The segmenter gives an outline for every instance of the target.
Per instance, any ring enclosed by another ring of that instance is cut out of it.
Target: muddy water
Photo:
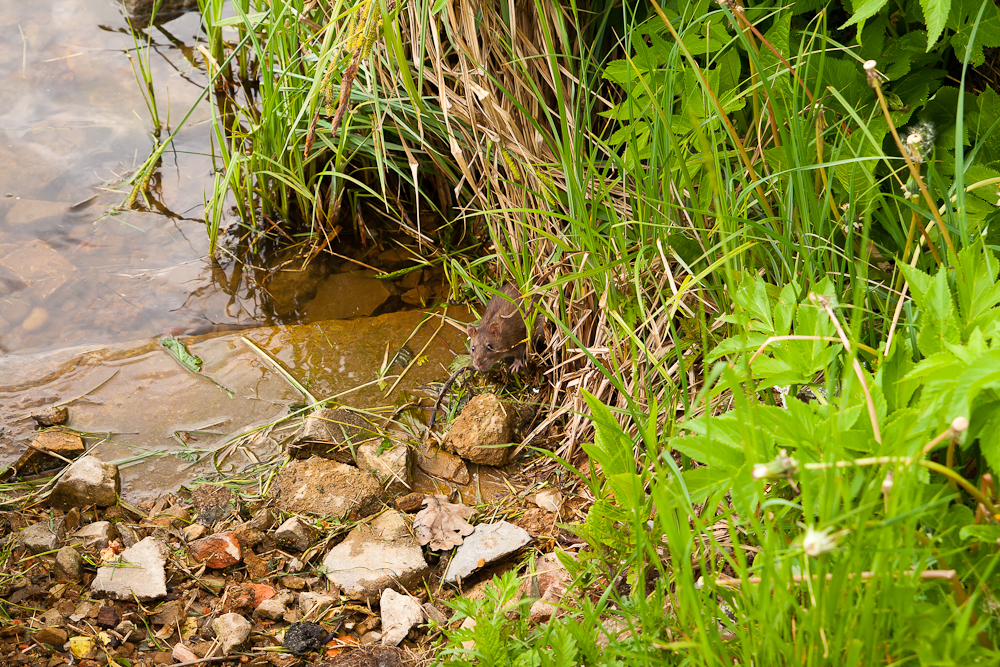
[[[152,180],[149,207],[107,214],[127,197],[122,181],[151,154],[153,125],[130,64],[137,48],[123,13],[113,0],[0,2],[0,217],[0,468],[22,453],[33,429],[28,411],[69,400],[70,428],[90,434],[86,442],[103,459],[124,461],[125,496],[135,500],[169,490],[218,463],[217,449],[231,437],[283,415],[303,397],[235,334],[192,339],[193,351],[205,360],[205,373],[233,392],[233,396],[180,368],[156,342],[160,333],[184,334],[239,329],[275,357],[319,399],[341,394],[339,402],[367,408],[391,404],[402,388],[413,390],[442,376],[454,353],[465,350],[461,331],[437,318],[425,323],[421,311],[395,312],[415,302],[407,291],[432,291],[438,276],[425,269],[388,284],[353,264],[289,263],[262,287],[236,264],[209,260],[202,206],[217,166],[211,155],[210,107],[202,101],[167,151]],[[165,138],[193,104],[199,104],[206,81],[200,61],[200,15],[192,12],[139,34],[140,49],[150,39],[149,63]],[[236,468],[274,453],[275,438],[250,439],[221,463]],[[383,367],[402,345],[427,358],[412,367],[398,388],[388,391],[401,367]],[[393,251],[370,247],[365,262],[392,271],[403,266]],[[248,330],[259,325],[317,323]],[[470,316],[451,311],[461,322]]]

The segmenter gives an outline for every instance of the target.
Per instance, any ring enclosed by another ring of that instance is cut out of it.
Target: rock
[[[31,297],[39,301],[46,299],[64,286],[79,278],[80,274],[74,265],[44,241],[36,239],[5,255],[0,261],[0,269],[5,269],[28,287],[27,291]],[[7,213],[6,223],[11,224],[13,211]],[[65,212],[66,205],[57,205]],[[23,200],[18,204],[27,204],[27,200]]]
[[[452,482],[461,485],[468,484],[471,479],[465,462],[457,455],[434,448],[429,443],[424,445],[424,449],[418,452],[416,458],[417,466],[429,476]]]
[[[421,604],[414,598],[408,595],[402,595],[391,589],[387,588],[382,593],[380,600],[380,613],[382,621],[382,645],[396,646],[404,639],[412,627],[423,622],[425,617]]]
[[[518,413],[510,404],[503,404],[495,394],[482,394],[471,399],[454,423],[445,440],[445,444],[453,449],[462,458],[479,464],[499,466],[508,462],[513,452],[513,447],[509,446],[513,437],[514,426],[518,419]]]
[[[213,534],[187,544],[192,557],[199,562],[203,562],[211,569],[222,569],[239,562],[242,558],[240,544],[232,532]]]
[[[401,295],[402,302],[419,307],[424,307],[434,298],[434,291],[429,285],[420,285],[407,291]]]
[[[31,413],[31,417],[39,427],[47,427],[64,424],[68,419],[68,409],[65,407],[59,407],[51,406]]]
[[[82,439],[78,434],[60,430],[49,430],[38,434],[33,441],[34,446],[46,452],[58,454],[66,458],[74,459],[85,452],[85,447]],[[58,419],[59,415],[44,414],[46,415],[32,415],[36,420],[40,419],[46,421]]]
[[[79,459],[65,470],[64,474],[55,485],[48,500],[50,506],[66,510],[71,508],[92,505],[107,507],[116,503],[121,490],[121,481],[117,465],[104,463],[95,456],[88,455]]]
[[[107,565],[98,568],[97,575],[91,585],[91,590],[95,593],[121,600],[132,600],[134,596],[141,601],[157,599],[167,595],[166,586],[165,565],[168,548],[162,541],[152,537],[147,537],[133,546],[124,550],[120,556]]]
[[[306,551],[313,543],[316,537],[315,530],[299,517],[293,516],[283,523],[275,532],[275,537],[279,543],[291,547],[300,552]]]
[[[396,509],[402,512],[412,513],[421,509],[424,500],[426,496],[423,492],[414,492],[398,498],[394,502]]]
[[[134,546],[139,543],[143,537],[137,530],[125,523],[118,523],[114,526],[123,545],[128,548]]]
[[[254,615],[266,620],[275,621],[280,621],[288,610],[285,596],[281,596],[265,600],[253,611]]]
[[[202,537],[207,533],[208,529],[205,525],[196,523],[184,527],[182,533],[186,542],[191,542]]]
[[[346,596],[369,603],[377,601],[385,589],[392,585],[407,589],[415,585],[427,575],[430,569],[424,560],[421,547],[409,532],[403,514],[389,510],[372,521],[371,525],[361,525],[350,532],[344,541],[332,548],[323,561],[329,579],[341,589]]]
[[[281,583],[291,590],[302,590],[306,585],[304,579],[298,576],[290,575],[282,578]]]
[[[364,442],[357,448],[357,467],[361,470],[369,473],[392,495],[412,487],[412,460],[411,451],[406,442],[406,435],[400,432],[392,432],[386,437]]]
[[[229,613],[220,616],[212,622],[212,628],[221,644],[223,655],[228,655],[232,649],[243,644],[249,637],[252,626],[248,621],[239,614]]]
[[[439,625],[445,625],[449,618],[440,610],[431,603],[427,602],[422,605],[425,618],[429,621],[433,621]]]
[[[251,519],[236,526],[233,531],[244,552],[257,546],[263,541],[265,535],[265,531],[270,530],[274,523],[274,517],[270,510],[264,509],[254,514]]]
[[[377,431],[368,419],[356,411],[341,407],[336,408],[321,408],[314,411],[304,419],[302,426],[292,438],[288,446],[291,457],[298,459],[308,459],[311,455],[344,463],[353,464],[355,460],[355,451],[362,442],[377,435]]]
[[[317,650],[333,637],[334,633],[328,632],[321,626],[314,622],[295,622],[285,631],[283,645],[296,655],[302,655],[310,651]]]
[[[114,606],[110,605],[103,605],[99,610],[94,622],[99,627],[103,629],[109,629],[117,627],[121,622],[121,618]]]
[[[179,505],[171,505],[171,506],[153,518],[150,523],[157,526],[166,527],[180,528],[190,522],[190,513],[187,508]]]
[[[189,648],[179,642],[174,645],[171,655],[172,659],[176,662],[187,662],[196,661],[199,659],[198,655]]]
[[[61,628],[53,627],[46,627],[36,631],[32,637],[36,642],[49,645],[60,649],[69,639],[67,631]]]
[[[48,322],[49,316],[48,312],[45,308],[39,307],[35,307],[21,323],[21,328],[26,332],[31,332],[39,330]]]
[[[572,578],[554,553],[547,553],[536,558],[534,562],[533,573],[529,581],[525,581],[522,588],[526,595],[532,595],[532,589],[536,589],[539,597],[531,606],[529,614],[529,622],[535,624],[546,621],[559,613],[558,603],[565,597],[568,585],[572,582]]]
[[[18,534],[21,542],[28,551],[33,554],[55,551],[63,541],[65,537],[65,522],[62,517],[50,520],[44,520],[22,529]]]
[[[57,580],[75,583],[81,581],[83,570],[83,560],[81,555],[73,548],[69,546],[64,546],[57,552],[55,565],[55,569]]]
[[[279,595],[274,588],[266,584],[248,583],[234,584],[227,587],[224,596],[225,601],[222,611],[235,613],[245,616],[249,615],[264,602]],[[289,592],[284,594],[291,595]]]
[[[338,598],[330,595],[312,592],[302,592],[299,597],[299,608],[302,612],[304,616],[311,616],[318,618],[330,608],[339,602]]]
[[[316,457],[303,461],[293,461],[282,469],[273,492],[277,497],[278,510],[294,514],[307,514],[356,520],[369,516],[378,510],[382,490],[379,484],[370,474],[361,472],[354,467]]]
[[[13,464],[13,468],[18,474],[35,473],[57,467],[63,467],[65,458],[71,460],[77,458],[85,452],[83,440],[77,434],[59,430],[49,430],[36,434],[31,447],[26,448],[18,460]],[[48,420],[50,416],[38,415],[39,419]]]
[[[155,0],[121,0],[128,16],[133,29],[143,29],[149,25],[151,21],[157,24],[161,24],[169,21],[188,11],[198,10],[197,0],[163,0],[159,2]]]
[[[105,549],[116,536],[117,532],[114,525],[108,521],[100,521],[86,525],[69,536],[72,541],[80,541],[84,550],[95,550],[99,551]]]
[[[149,618],[149,622],[155,626],[165,626],[168,628],[173,628],[184,619],[185,614],[184,603],[179,600],[174,600],[163,603],[157,607]]]
[[[304,306],[304,321],[317,321],[358,318],[371,316],[392,294],[389,282],[365,275],[361,272],[352,271],[328,276],[319,284],[316,297]]]
[[[444,583],[453,583],[466,578],[477,569],[501,559],[515,552],[530,542],[532,538],[525,530],[505,521],[490,524],[478,524],[473,534],[465,539],[462,545],[457,550],[447,569],[443,579]]]

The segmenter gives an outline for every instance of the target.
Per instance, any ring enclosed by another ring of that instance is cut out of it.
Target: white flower
[[[812,557],[817,557],[821,554],[834,550],[837,545],[837,537],[829,535],[829,529],[825,529],[820,531],[815,530],[812,526],[808,526],[802,540],[803,548],[806,554]]]

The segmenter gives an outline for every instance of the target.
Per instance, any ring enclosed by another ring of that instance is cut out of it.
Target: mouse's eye
[[[492,352],[494,349],[492,343],[488,343],[487,345],[487,349]]]
[[[470,343],[470,352],[474,352],[475,350],[475,345],[474,343]]]

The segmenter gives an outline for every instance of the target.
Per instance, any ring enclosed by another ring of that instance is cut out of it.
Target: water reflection
[[[125,196],[111,189],[150,154],[152,123],[130,63],[136,47],[122,10],[111,2],[64,2],[0,3],[0,35],[6,48],[0,50],[0,73],[5,83],[0,93],[0,347],[6,353],[68,346],[86,342],[114,342],[154,336],[167,327],[198,328],[208,323],[253,321],[257,311],[253,296],[241,298],[237,289],[216,297],[221,285],[232,286],[216,274],[219,267],[203,260],[207,249],[202,214],[204,191],[212,182],[210,107],[202,103],[166,152],[150,184],[149,210],[127,211],[104,217],[106,210]],[[150,60],[161,120],[176,123],[201,96],[206,79],[195,58],[200,34],[200,15],[189,12],[167,25],[148,28],[152,41]]]

